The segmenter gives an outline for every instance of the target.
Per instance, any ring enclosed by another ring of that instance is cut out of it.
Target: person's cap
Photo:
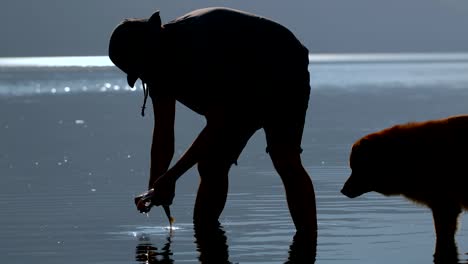
[[[148,19],[129,19],[124,21],[115,28],[111,36],[109,44],[109,57],[115,65],[127,74],[127,82],[130,87],[134,87],[135,83],[139,78],[139,69],[141,69],[141,61],[143,57],[142,50],[139,44],[145,33]]]

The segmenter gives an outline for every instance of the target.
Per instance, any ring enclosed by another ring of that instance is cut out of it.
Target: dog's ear
[[[155,28],[161,28],[162,22],[161,23],[160,13],[158,9],[149,19],[149,22],[152,27]]]

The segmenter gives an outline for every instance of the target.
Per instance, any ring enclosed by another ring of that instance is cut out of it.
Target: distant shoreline
[[[449,89],[468,89],[468,53],[409,53],[407,54],[310,54],[311,89],[318,90],[323,89],[341,91],[361,91],[366,90],[379,91],[402,88]],[[133,88],[129,88],[124,74],[105,56],[95,56],[91,57],[42,57],[20,58],[0,58],[0,96],[14,96],[44,94],[62,94],[88,92],[136,91],[141,89],[140,84]]]
[[[457,61],[468,62],[468,52],[457,52],[455,53],[354,53],[338,53],[334,54],[320,53],[313,53],[309,54],[309,60],[311,64],[344,63],[364,63],[387,62],[455,62]],[[0,68],[17,68],[24,67],[28,68],[45,67],[55,67],[92,68],[113,68],[115,67],[107,56],[58,56],[56,57],[6,57],[0,58]]]

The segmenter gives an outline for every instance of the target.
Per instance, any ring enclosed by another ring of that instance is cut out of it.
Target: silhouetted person
[[[194,209],[194,224],[199,225],[217,225],[226,201],[228,189],[228,173],[231,166],[237,159],[250,137],[259,129],[264,128],[268,152],[283,182],[286,192],[288,205],[296,228],[299,232],[315,236],[317,227],[316,218],[315,196],[311,180],[301,163],[301,143],[310,90],[308,66],[308,51],[289,30],[279,24],[259,16],[226,8],[209,8],[193,11],[162,26],[158,11],[148,19],[132,19],[123,21],[114,31],[110,41],[109,56],[114,63],[127,74],[128,84],[133,87],[138,78],[146,86],[153,103],[155,123],[151,153],[151,163],[149,189],[154,188],[153,205],[170,205],[174,197],[176,180],[190,168],[197,163],[201,179]],[[174,121],[176,100],[207,119],[206,126],[183,156],[168,170],[174,151]]]

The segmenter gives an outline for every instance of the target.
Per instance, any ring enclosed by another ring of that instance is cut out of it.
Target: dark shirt
[[[228,108],[245,107],[265,107],[274,101],[278,101],[286,93],[295,93],[293,84],[300,84],[308,87],[308,51],[289,30],[277,23],[262,17],[236,10],[224,8],[207,8],[193,11],[164,25],[160,38],[161,42],[160,58],[156,61],[154,78],[148,81],[151,87],[150,96],[171,96],[193,110],[203,115],[212,107],[224,107]]]

